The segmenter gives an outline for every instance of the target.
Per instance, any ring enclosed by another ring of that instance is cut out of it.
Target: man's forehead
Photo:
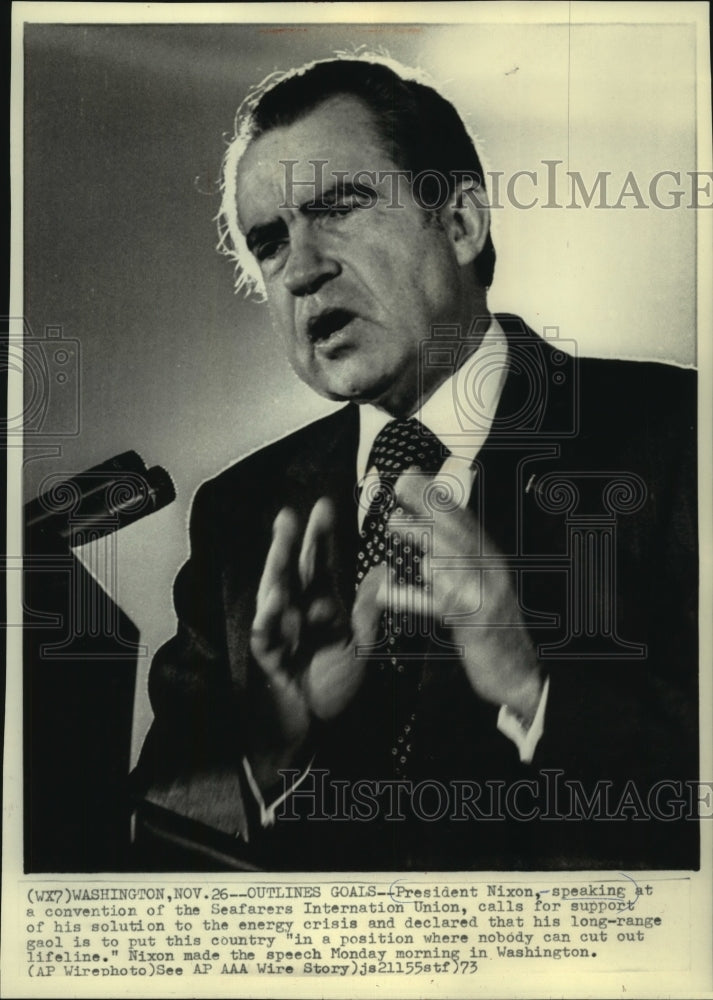
[[[371,111],[363,101],[350,95],[335,95],[291,124],[268,130],[249,144],[238,166],[237,181],[238,212],[251,213],[259,201],[267,210],[271,199],[275,206],[285,203],[285,194],[290,193],[290,201],[299,204],[312,200],[337,180],[365,171],[381,171],[394,168],[393,161],[384,149]]]

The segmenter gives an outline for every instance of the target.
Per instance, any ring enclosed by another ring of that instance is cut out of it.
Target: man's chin
[[[352,402],[359,405],[366,404],[378,405],[380,400],[388,390],[388,386],[377,385],[367,382],[363,383],[352,381],[345,382],[339,381],[332,381],[321,385],[312,384],[312,388],[321,395],[333,401],[340,402]]]
[[[360,405],[369,404],[390,412],[395,412],[394,408],[403,410],[402,400],[415,394],[407,391],[409,387],[404,384],[404,378],[389,371],[376,372],[375,368],[378,360],[373,357],[358,357],[355,351],[349,355],[318,365],[311,364],[309,370],[296,368],[297,373],[317,394],[334,402],[350,402]]]
[[[407,393],[404,386],[397,384],[390,378],[377,383],[372,380],[366,380],[362,382],[351,381],[347,383],[333,384],[323,390],[316,389],[320,394],[331,400],[339,402],[349,402],[359,405],[372,405],[395,416],[407,415],[410,410],[413,393]]]

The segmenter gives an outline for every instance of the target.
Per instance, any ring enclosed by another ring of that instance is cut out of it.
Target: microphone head
[[[170,476],[164,468],[157,466],[147,469],[136,452],[129,451],[68,479],[59,481],[25,507],[25,523],[29,548],[38,551],[61,544],[75,546],[100,538],[163,508],[175,500],[176,492]]]

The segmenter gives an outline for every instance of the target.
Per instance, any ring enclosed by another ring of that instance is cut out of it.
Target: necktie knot
[[[362,546],[358,554],[357,587],[371,566],[390,560],[392,555],[400,565],[402,561],[392,550],[401,544],[398,536],[391,544],[388,531],[389,519],[396,506],[395,486],[398,479],[407,469],[413,469],[429,475],[435,474],[441,467],[445,458],[449,453],[437,437],[416,418],[391,420],[378,434],[371,449],[368,468],[376,468],[380,480],[363,493],[361,501],[366,516],[361,531]]]
[[[436,436],[423,424],[417,418],[391,420],[377,435],[371,450],[368,468],[375,466],[380,476],[394,482],[405,471],[410,468],[429,474],[436,474],[449,452]]]

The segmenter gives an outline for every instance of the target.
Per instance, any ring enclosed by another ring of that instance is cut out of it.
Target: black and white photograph
[[[101,963],[196,971],[262,973],[267,940],[234,936],[237,918],[273,909],[229,900],[300,897],[301,915],[332,913],[392,914],[365,934],[309,936],[267,920],[306,990],[319,970],[337,975],[406,972],[388,950],[429,898],[462,895],[460,953],[403,953],[439,973],[565,958],[591,976],[609,937],[642,975],[686,961],[662,944],[673,930],[693,948],[687,922],[710,877],[710,494],[711,147],[707,4],[377,4],[210,5],[184,18],[176,5],[15,4],[13,79],[13,299],[8,320],[10,391],[8,455],[22,482],[17,547],[8,546],[8,582],[21,599],[9,609],[5,821],[23,890],[81,876],[93,885],[170,886],[175,873],[227,903],[178,907],[177,933],[150,943],[146,919],[126,952],[82,928],[70,951],[57,919],[22,958],[41,977],[63,961],[82,970],[80,937]],[[322,881],[349,878],[351,909]],[[202,932],[178,934],[187,914]],[[415,927],[450,927],[440,915]]]

